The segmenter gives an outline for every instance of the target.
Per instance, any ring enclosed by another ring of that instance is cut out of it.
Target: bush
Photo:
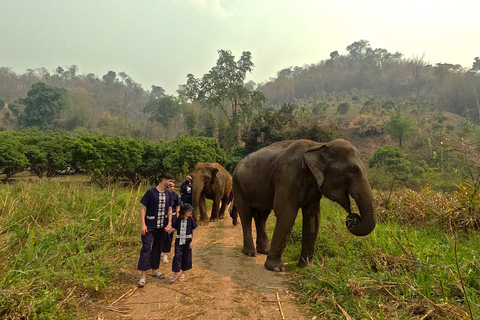
[[[340,114],[347,114],[350,108],[350,104],[347,102],[343,102],[345,103],[340,103],[337,108],[337,113]]]

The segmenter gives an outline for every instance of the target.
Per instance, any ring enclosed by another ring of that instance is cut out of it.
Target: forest
[[[472,66],[465,67],[452,63],[431,63],[420,57],[406,57],[400,52],[391,53],[382,48],[372,48],[368,40],[359,40],[347,46],[345,55],[333,50],[329,59],[308,65],[283,68],[275,77],[258,84],[244,80],[254,67],[252,54],[245,50],[237,60],[230,50],[219,50],[217,63],[205,75],[188,74],[174,95],[168,95],[160,85],[146,89],[123,72],[111,71],[100,77],[91,73],[82,75],[76,65],[60,67],[54,70],[30,69],[23,74],[16,74],[8,66],[0,67],[0,151],[0,180],[6,183],[0,189],[0,239],[7,244],[0,251],[0,270],[7,270],[5,281],[0,281],[0,302],[33,315],[45,310],[53,314],[59,301],[67,301],[69,297],[96,297],[108,291],[107,283],[120,283],[120,276],[98,271],[95,277],[77,274],[74,282],[53,290],[44,274],[45,282],[33,291],[15,270],[19,264],[43,269],[37,253],[55,245],[49,237],[72,237],[72,248],[80,245],[77,239],[83,231],[103,227],[110,228],[110,240],[119,237],[114,244],[104,243],[118,251],[117,242],[134,251],[135,222],[125,213],[137,210],[130,200],[134,188],[157,184],[159,174],[167,169],[180,181],[200,161],[218,162],[231,172],[246,155],[274,142],[291,139],[326,141],[341,138],[351,141],[359,150],[368,168],[368,176],[374,192],[379,223],[371,236],[361,241],[336,229],[339,208],[327,204],[318,241],[315,267],[295,271],[293,287],[300,303],[308,305],[318,319],[359,318],[372,319],[472,319],[480,315],[480,266],[478,254],[480,219],[480,57],[472,57]],[[287,259],[298,260],[302,225],[297,220],[286,249]],[[68,212],[70,207],[86,218],[51,235],[48,225],[78,219]],[[74,172],[88,177],[92,190],[84,184],[65,184],[54,177],[71,177]],[[93,242],[81,250],[92,261],[96,255],[108,255]],[[94,195],[110,203],[110,212],[106,215],[99,203],[82,198],[81,194]],[[71,302],[63,318],[72,318],[84,302]],[[114,268],[123,261],[106,260],[107,267],[96,261],[95,270]],[[123,203],[113,203],[113,187],[122,189]],[[33,198],[23,197],[30,192],[48,200],[44,206]],[[45,191],[34,191],[26,179],[37,181]],[[0,307],[0,313],[13,319],[18,313]],[[52,211],[60,204],[68,217],[59,217]],[[13,261],[5,256],[10,248],[20,252]],[[13,290],[16,281],[24,281],[25,291]],[[48,296],[39,289],[42,285],[51,288]],[[68,201],[58,204],[63,194],[68,194]],[[64,281],[59,272],[57,282]]]

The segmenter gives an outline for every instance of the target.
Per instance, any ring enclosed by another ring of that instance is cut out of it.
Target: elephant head
[[[213,197],[215,184],[217,180],[219,169],[214,167],[211,163],[198,163],[192,173],[192,201],[194,209],[193,214],[194,218],[198,220],[198,211],[206,212],[206,204],[204,199],[205,197],[209,198],[209,199]]]
[[[304,161],[306,165],[315,177],[321,193],[329,199],[338,203],[349,213],[346,222],[346,226],[351,233],[357,236],[364,236],[369,234],[375,228],[376,222],[373,193],[367,178],[366,169],[360,157],[358,150],[352,145],[348,141],[339,139],[323,145],[309,148],[304,155]],[[350,204],[350,196],[354,199],[360,211],[360,215],[352,212]]]

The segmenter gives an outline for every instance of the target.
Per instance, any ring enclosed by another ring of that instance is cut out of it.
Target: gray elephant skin
[[[203,162],[201,163],[197,163],[191,175],[193,179],[192,184],[192,202],[194,209],[192,213],[194,219],[202,225],[205,225],[209,223],[208,216],[206,209],[206,199],[210,199],[213,200],[210,221],[216,221],[219,219],[223,219],[226,207],[231,190],[232,184],[232,177],[220,164],[216,163]]]
[[[375,228],[376,218],[373,193],[366,174],[366,168],[361,159],[359,151],[349,142],[341,139],[323,143],[307,140],[294,140],[278,142],[250,154],[237,165],[233,175],[233,188],[235,202],[242,224],[244,244],[241,252],[252,257],[257,253],[268,255],[265,264],[266,269],[276,271],[285,271],[281,256],[300,208],[303,215],[301,256],[298,263],[298,267],[304,267],[312,263],[316,238],[318,233],[320,216],[320,198],[324,196],[342,206],[347,212],[346,226],[351,233],[358,236],[368,235]],[[266,221],[273,208],[277,220],[270,247],[266,230]],[[254,219],[257,233],[256,250],[252,236],[252,218]],[[360,215],[351,211],[350,196],[356,201]]]

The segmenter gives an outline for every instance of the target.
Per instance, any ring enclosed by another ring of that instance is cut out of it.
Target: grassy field
[[[12,185],[0,185],[0,192],[0,287],[0,319],[19,319],[20,315],[32,319],[76,319],[88,314],[92,303],[107,298],[132,281],[125,278],[122,267],[132,263],[138,254],[138,210],[139,190],[117,188],[101,189],[82,182],[42,180],[33,182],[19,182]]]
[[[316,247],[315,265],[311,268],[299,269],[295,267],[300,255],[301,227],[301,214],[298,218],[284,254],[284,260],[292,262],[286,268],[293,272],[292,284],[299,302],[311,305],[318,319],[470,319],[470,311],[476,319],[480,316],[480,266],[479,259],[480,235],[474,232],[463,232],[453,233],[433,227],[427,227],[419,225],[406,227],[394,222],[388,222],[380,216],[376,229],[368,237],[356,237],[350,234],[344,226],[345,214],[339,212],[338,206],[328,200],[322,200],[322,219]]]
[[[38,180],[34,181],[19,181],[11,185],[0,185],[0,305],[0,318],[18,320],[22,315],[28,319],[76,319],[91,315],[96,302],[108,301],[136,281],[124,269],[135,265],[139,250],[138,201],[148,187],[144,186],[138,189],[115,187],[100,189],[83,181]],[[475,318],[480,317],[480,267],[479,258],[480,236],[476,231],[452,231],[448,228],[439,228],[438,224],[402,223],[381,214],[376,229],[368,237],[356,237],[348,233],[344,225],[345,213],[328,200],[322,200],[322,216],[314,267],[301,269],[295,267],[300,253],[301,233],[301,214],[297,219],[284,255],[291,278],[292,289],[299,303],[310,305],[316,319],[469,319],[471,312]],[[272,230],[275,220],[272,214],[268,224]]]

